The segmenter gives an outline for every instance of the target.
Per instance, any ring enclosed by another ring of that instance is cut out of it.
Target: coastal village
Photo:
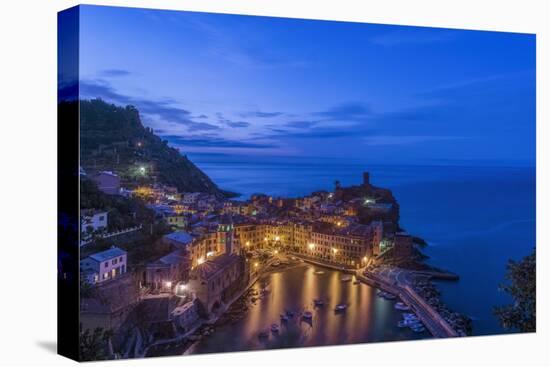
[[[355,286],[365,283],[377,289],[377,296],[393,303],[404,318],[394,327],[437,338],[468,335],[471,331],[470,319],[448,309],[441,301],[433,279],[456,280],[459,276],[427,265],[421,250],[426,244],[422,239],[409,234],[399,225],[399,205],[391,190],[373,185],[369,172],[357,172],[357,185],[343,186],[337,179],[329,190],[316,191],[302,197],[274,197],[260,192],[243,199],[237,194],[222,190],[184,155],[141,123],[139,112],[133,106],[119,107],[97,99],[79,102],[81,113],[80,219],[79,225],[81,354],[83,359],[112,359],[162,355],[164,350],[186,351],[225,323],[238,321],[266,290],[255,288],[267,275],[306,265],[337,271],[343,281]],[[282,324],[294,316],[315,323],[315,315],[313,310],[281,310],[280,321],[266,327],[277,334]],[[310,299],[313,307],[329,307],[324,299]],[[334,305],[336,312],[345,313],[348,304]],[[270,331],[257,330],[257,338],[269,337]]]
[[[100,328],[114,332],[109,345],[111,358],[143,357],[150,348],[167,343],[178,343],[207,336],[215,323],[249,288],[262,274],[274,269],[282,269],[292,262],[308,262],[340,270],[380,289],[379,296],[391,299],[401,298],[397,305],[407,312],[414,308],[426,314],[422,320],[412,312],[401,326],[411,325],[422,331],[426,326],[435,337],[467,335],[467,323],[462,316],[451,312],[441,305],[430,279],[433,275],[454,276],[424,267],[419,249],[423,242],[401,230],[398,225],[398,205],[390,191],[371,186],[369,172],[364,172],[360,186],[343,187],[336,181],[333,191],[318,191],[304,197],[286,198],[257,194],[245,201],[226,199],[214,194],[195,192],[180,192],[175,188],[159,184],[139,185],[121,180],[115,171],[102,171],[90,174],[81,168],[80,179],[96,186],[101,194],[139,200],[153,213],[155,223],[162,223],[165,233],[158,238],[162,252],[154,253],[139,263],[131,261],[132,246],[152,246],[138,241],[144,232],[153,231],[142,223],[114,231],[109,231],[110,208],[81,210],[81,285],[81,328],[92,330]],[[402,269],[404,283],[398,275],[392,278],[394,269]]]

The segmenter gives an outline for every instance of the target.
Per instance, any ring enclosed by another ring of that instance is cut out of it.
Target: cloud
[[[291,121],[284,124],[284,126],[288,127],[295,128],[307,129],[312,127],[319,123],[319,121],[305,120],[301,120],[303,121]]]
[[[444,141],[448,141],[466,139],[465,137],[455,136],[439,136],[417,135],[404,135],[400,136],[382,135],[375,136],[369,136],[362,139],[367,145],[374,146],[402,145],[425,143],[429,142]]]
[[[357,137],[357,135],[374,133],[373,131],[365,129],[366,128],[359,129],[352,127],[347,127],[345,128],[315,128],[308,130],[302,131],[274,128],[270,129],[271,133],[260,135],[257,136],[270,139],[276,138],[291,139],[324,139],[348,137]]]
[[[132,74],[130,71],[121,69],[105,69],[100,72],[100,75],[106,77],[122,77],[127,76]]]
[[[284,114],[283,112],[272,112],[252,111],[247,111],[249,112],[244,112],[240,114],[241,117],[248,118],[252,117],[263,118],[271,118],[280,116]]]
[[[163,138],[174,144],[198,147],[219,148],[255,148],[260,149],[279,148],[277,144],[272,143],[252,142],[244,140],[234,140],[219,138],[220,137],[202,136],[186,137],[174,135],[163,136]]]
[[[234,128],[245,128],[250,126],[250,123],[243,121],[229,121],[228,120],[227,125]]]
[[[428,28],[406,27],[405,28],[375,36],[370,39],[373,44],[388,47],[406,44],[416,45],[421,44],[426,44],[449,41],[455,39],[458,33],[452,30]]]
[[[247,23],[240,22],[238,26],[229,26],[226,23],[214,21],[206,15],[185,13],[184,25],[200,36],[203,42],[202,49],[216,59],[220,59],[240,67],[255,69],[296,68],[303,68],[310,64],[307,60],[291,57],[280,48],[274,47],[265,47],[270,41],[269,37],[264,36],[261,32],[255,32],[255,28]]]
[[[316,112],[313,115],[321,117],[326,121],[358,121],[363,120],[368,117],[372,115],[370,107],[363,103],[357,102],[348,102],[343,104],[335,106],[324,111]]]
[[[108,83],[102,80],[82,80],[80,83],[80,93],[82,98],[101,98],[116,103],[126,105],[133,105],[143,114],[158,117],[165,121],[174,123],[186,126],[191,131],[217,130],[221,128],[219,126],[203,122],[196,122],[192,120],[191,112],[185,109],[173,105],[174,101],[170,100],[148,100],[127,95],[122,94],[118,92]]]
[[[216,114],[219,123],[226,125],[233,128],[245,128],[250,126],[250,122],[240,121],[235,121],[225,118],[223,114],[219,112]]]

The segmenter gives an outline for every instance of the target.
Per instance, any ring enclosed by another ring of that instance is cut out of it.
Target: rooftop
[[[110,249],[90,255],[89,257],[99,262],[100,262],[114,258],[128,254],[123,250],[117,247],[112,247]]]
[[[240,261],[240,256],[235,254],[223,254],[218,256],[211,260],[208,260],[202,264],[198,266],[195,270],[196,274],[202,279],[209,280],[221,271],[239,261]]]
[[[158,260],[158,262],[169,265],[172,265],[180,263],[186,260],[187,258],[186,254],[184,250],[179,249],[172,252],[164,256]]]
[[[193,239],[192,235],[186,232],[182,231],[177,231],[163,236],[167,239],[187,245],[187,244],[191,243]]]

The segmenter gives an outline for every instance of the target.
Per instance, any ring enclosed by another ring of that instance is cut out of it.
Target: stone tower
[[[370,184],[370,176],[369,172],[365,172],[367,171],[363,172],[363,186],[369,186]]]

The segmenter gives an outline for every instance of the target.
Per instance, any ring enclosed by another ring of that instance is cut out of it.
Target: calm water
[[[462,277],[459,282],[440,284],[444,299],[450,307],[473,318],[475,335],[491,334],[504,332],[492,314],[493,306],[509,302],[508,296],[497,289],[504,280],[505,266],[508,259],[518,259],[530,253],[535,244],[535,168],[526,167],[405,166],[381,166],[361,164],[345,164],[332,160],[244,159],[236,157],[191,156],[192,160],[223,188],[241,193],[245,199],[252,193],[261,192],[277,196],[300,196],[321,189],[331,190],[337,178],[343,185],[360,184],[362,170],[370,171],[372,184],[392,189],[401,207],[401,226],[410,232],[427,240],[430,245],[425,251],[434,265],[456,272]],[[345,331],[351,335],[355,332],[352,327]]]
[[[408,329],[401,329],[396,326],[402,315],[393,308],[395,302],[376,297],[376,290],[364,284],[355,285],[351,282],[342,282],[340,272],[304,265],[296,268],[270,274],[252,286],[258,291],[267,285],[270,291],[266,296],[250,307],[244,318],[235,323],[218,328],[212,335],[206,338],[188,352],[195,353],[203,353],[308,346],[319,346],[365,342],[406,340],[430,337],[427,332],[416,334]],[[268,330],[273,323],[280,324],[280,314],[290,309],[296,314],[287,322],[282,323],[279,333],[271,333],[267,339],[258,339],[258,333],[262,330]],[[312,323],[304,322],[299,316],[304,310],[313,311]],[[334,307],[340,303],[347,303],[349,306],[345,313],[334,313]],[[314,307],[313,300],[320,297],[327,303],[321,307]],[[323,275],[313,274],[316,270],[326,271]]]

